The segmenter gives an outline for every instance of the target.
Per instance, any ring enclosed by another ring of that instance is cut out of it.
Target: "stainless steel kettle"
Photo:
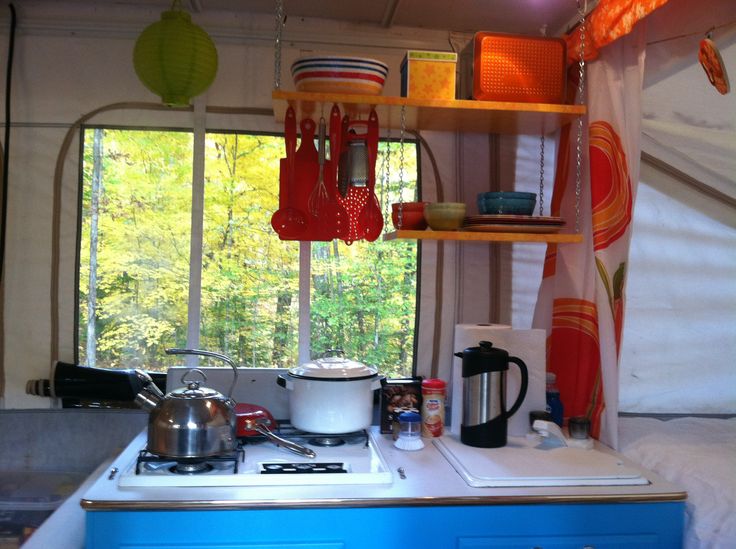
[[[138,371],[137,375],[144,383],[144,388],[136,395],[135,402],[149,412],[147,449],[150,453],[173,459],[203,459],[232,452],[236,446],[236,422],[235,405],[231,397],[237,378],[237,367],[229,357],[208,351],[188,349],[166,349],[167,354],[182,354],[206,356],[220,359],[228,363],[234,369],[234,378],[230,393],[226,396],[213,389],[200,386],[206,379],[205,373],[196,368],[187,370],[180,380],[185,386],[172,391],[165,395],[156,387],[145,372]],[[202,381],[191,378],[198,373],[203,377]]]
[[[528,385],[528,372],[525,364],[520,358],[509,356],[508,352],[499,348],[494,348],[489,341],[481,341],[478,347],[471,347],[454,354],[462,359],[463,397],[463,410],[460,434],[461,442],[471,446],[487,448],[493,448],[505,446],[507,442],[507,421],[518,409],[525,398]],[[506,374],[510,363],[515,363],[521,370],[521,384],[519,394],[510,409],[506,410]]]

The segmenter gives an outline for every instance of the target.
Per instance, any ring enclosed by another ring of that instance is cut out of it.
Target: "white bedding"
[[[619,422],[619,450],[626,456],[670,481],[683,487],[688,493],[686,508],[684,545],[686,549],[736,549],[736,418],[722,419],[689,417],[672,419],[665,421],[647,417],[620,417]]]

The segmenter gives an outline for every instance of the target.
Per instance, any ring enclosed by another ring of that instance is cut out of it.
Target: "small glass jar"
[[[590,429],[590,420],[584,416],[569,417],[568,424],[568,428],[571,439],[586,439],[589,437]]]
[[[403,412],[398,416],[399,428],[399,434],[397,439],[394,444],[398,448],[404,450],[418,450],[423,448],[424,444],[421,438],[422,421],[420,415],[415,412]]]

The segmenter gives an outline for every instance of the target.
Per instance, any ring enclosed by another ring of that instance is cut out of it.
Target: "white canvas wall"
[[[703,0],[696,5],[686,0],[670,0],[661,10],[657,10],[645,21],[648,39],[643,100],[642,143],[643,150],[723,194],[736,199],[736,98],[736,23],[736,2],[729,0]],[[730,78],[731,92],[722,96],[710,83],[698,61],[699,42],[707,36],[716,44]]]
[[[722,205],[643,163],[640,187],[635,207],[620,374],[620,410],[627,412],[706,413],[736,413],[736,251],[736,215],[731,207]]]
[[[155,97],[138,83],[131,65],[132,39],[18,33],[13,86],[13,128],[11,133],[6,271],[5,342],[4,352],[6,388],[4,406],[10,408],[50,406],[51,401],[25,395],[25,380],[48,376],[51,363],[50,347],[51,223],[52,185],[56,160],[68,126],[84,114],[108,104],[129,101],[156,101]],[[78,141],[75,137],[65,164],[62,201],[62,233],[60,287],[60,359],[73,360],[75,259],[78,170]],[[213,100],[236,106],[269,106],[270,84],[256,77],[265,68],[247,58],[266,59],[272,51],[265,46],[245,53],[237,45],[219,46],[221,63],[233,69],[219,75],[220,88],[212,88]],[[188,113],[131,112],[120,109],[90,121],[133,125],[140,123],[192,127],[192,115]],[[254,93],[254,98],[239,98],[237,90],[221,85],[229,81],[239,83],[247,91],[253,92],[253,81],[263,87],[263,93]],[[273,120],[260,118],[249,128],[276,130]],[[241,118],[230,122],[243,128],[246,121]]]
[[[644,162],[635,206],[626,293],[627,298],[620,370],[619,407],[622,412],[653,413],[736,413],[736,251],[736,213],[731,206],[723,205]],[[502,322],[521,328],[529,327],[540,279],[545,246],[515,244],[502,251],[504,279],[506,284]],[[519,140],[520,149],[515,165],[518,190],[534,191],[534,177],[539,178],[537,140],[525,136]]]
[[[10,175],[5,298],[5,340],[4,353],[6,389],[2,405],[7,408],[50,407],[52,400],[25,395],[26,380],[48,377],[52,359],[50,351],[51,223],[53,175],[56,159],[68,127],[81,116],[111,103],[135,101],[155,102],[159,101],[136,78],[131,61],[134,42],[142,28],[159,18],[159,12],[142,7],[139,12],[122,11],[112,4],[102,13],[93,6],[62,2],[17,4],[18,20],[13,77]],[[208,105],[239,107],[270,108],[274,74],[273,17],[259,16],[226,19],[208,14],[207,19],[193,18],[211,33],[219,51],[218,77],[202,99]],[[306,52],[361,54],[381,58],[391,66],[385,93],[399,95],[399,66],[406,48],[447,50],[447,33],[414,29],[383,29],[315,20],[298,20],[284,30],[282,77],[284,89],[293,89],[288,70],[292,61]],[[60,359],[73,360],[78,143],[76,137],[68,153],[63,182],[60,290]],[[93,118],[91,123],[193,127],[192,113],[117,110]],[[270,116],[237,116],[207,115],[208,128],[280,131]],[[0,57],[6,60],[9,17],[5,12],[0,13]],[[434,184],[431,171],[427,166],[425,181],[429,188]],[[453,166],[448,157],[439,156],[440,165]],[[435,138],[453,144],[455,136]],[[454,294],[447,310],[454,315]],[[452,155],[454,144],[439,154]],[[451,268],[447,280],[452,281],[456,274]],[[444,326],[454,326],[452,318]]]
[[[659,413],[736,413],[736,210],[688,186],[643,161],[635,207],[626,293],[627,297],[620,369],[619,407],[622,412]],[[645,85],[643,97],[642,150],[664,160],[699,181],[727,195],[736,197],[736,91],[722,97],[709,83],[697,60],[697,47],[704,34],[687,32],[735,20],[736,4],[721,0],[706,0],[696,14],[686,1],[674,0],[646,21],[649,31]],[[513,275],[504,312],[513,324],[522,327],[534,308],[544,250],[515,244],[512,253],[506,250],[504,269]],[[525,137],[518,139],[518,157],[515,165],[518,190],[534,190],[539,177],[538,139]],[[736,84],[736,27],[726,25],[712,34],[730,73],[731,85]]]
[[[736,3],[726,0],[704,0],[697,5],[683,0],[672,0],[646,20],[647,50],[643,98],[642,151],[686,174],[697,182],[731,199],[730,206],[702,193],[644,161],[635,206],[627,289],[627,299],[620,370],[620,410],[630,412],[706,413],[736,413],[736,202],[736,94],[733,90],[736,78]],[[712,87],[697,59],[698,45],[707,32],[719,48],[731,80],[731,93],[722,96]]]
[[[49,400],[25,396],[25,380],[49,375],[51,198],[54,164],[68,125],[94,108],[120,101],[156,101],[135,77],[130,59],[137,31],[159,16],[153,10],[121,15],[112,4],[107,8],[105,26],[95,22],[102,16],[90,9],[71,14],[65,2],[45,3],[46,12],[33,12],[18,2],[19,21],[14,72],[6,278],[5,374],[7,383],[4,406],[11,408],[50,406]],[[727,411],[736,408],[734,354],[734,217],[732,209],[721,209],[671,182],[660,182],[659,176],[645,171],[636,210],[622,366],[621,410]],[[200,22],[212,29],[220,55],[220,73],[206,97],[207,104],[269,108],[273,76],[272,17]],[[316,21],[297,21],[285,33],[283,75],[286,88],[289,63],[303,51],[340,51],[378,56],[392,66],[386,94],[398,94],[398,66],[406,48],[447,50],[446,33],[413,29],[380,29]],[[490,313],[488,270],[492,254],[491,245],[447,243],[444,277],[441,344],[445,347],[441,373],[446,376],[451,362],[452,327],[455,322],[484,322]],[[473,209],[475,192],[483,190],[490,173],[484,136],[427,135],[438,160],[448,200],[465,200]],[[501,258],[501,321],[522,328],[529,326],[537,291],[544,245],[497,245]],[[71,146],[64,179],[61,290],[61,358],[73,357],[74,264],[78,143]],[[501,189],[537,190],[539,174],[538,136],[518,140],[504,139],[501,144]],[[96,118],[94,122],[192,126],[191,114],[111,112]],[[419,341],[419,368],[427,369],[435,336],[432,331],[433,272],[424,272],[421,298],[426,315]],[[210,127],[279,130],[270,117],[208,116]],[[664,95],[651,96],[653,106],[688,83],[689,79],[664,82]],[[0,13],[0,58],[7,55],[7,17]],[[434,179],[426,157],[421,165],[429,199]],[[546,182],[551,182],[554,159],[553,146],[548,140]],[[425,260],[431,265],[436,243],[424,246]],[[659,311],[652,303],[654,292],[661,296]],[[694,117],[679,117],[685,125]]]

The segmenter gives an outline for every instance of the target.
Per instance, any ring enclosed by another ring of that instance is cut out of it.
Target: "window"
[[[299,363],[299,294],[310,291],[310,342],[313,357],[331,348],[342,348],[348,357],[377,366],[386,375],[409,375],[412,371],[417,288],[418,248],[415,242],[401,241],[345,244],[341,241],[311,243],[305,258],[298,242],[281,241],[270,226],[270,215],[278,208],[278,162],[285,152],[281,136],[227,132],[208,132],[205,141],[205,172],[201,266],[201,287],[190,293],[190,247],[192,232],[192,164],[193,134],[189,131],[86,128],[83,133],[82,206],[78,295],[78,363],[105,368],[140,368],[160,372],[182,360],[165,354],[164,348],[187,346],[187,328],[194,304],[199,304],[199,347],[229,354],[240,366],[291,367]],[[404,200],[414,200],[417,192],[417,147],[413,142],[404,144],[404,186],[399,183],[399,143],[380,143],[376,192],[386,213],[401,191]]]

